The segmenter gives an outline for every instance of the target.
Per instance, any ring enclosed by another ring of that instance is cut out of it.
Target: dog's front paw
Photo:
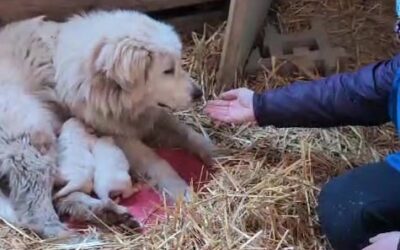
[[[144,177],[151,186],[155,187],[158,191],[163,193],[169,201],[175,202],[183,199],[184,201],[189,202],[192,200],[191,194],[191,190],[189,186],[178,174],[168,162],[162,159],[159,159],[153,163],[146,166],[146,172],[144,173]]]
[[[143,187],[143,184],[141,183],[135,183],[133,184],[132,185],[132,186],[124,190],[121,195],[123,199],[126,199],[134,195],[135,194],[140,192]]]
[[[105,201],[105,204],[102,211],[99,214],[100,219],[106,223],[110,225],[124,225],[131,229],[138,230],[140,229],[140,223],[131,215],[126,207],[121,206],[117,204],[113,201],[111,200],[107,200],[109,201]]]
[[[213,166],[215,163],[216,162],[214,156],[215,158],[215,154],[214,151],[208,152],[210,151],[205,151],[207,152],[201,152],[200,151],[199,156],[203,163],[207,166]]]
[[[176,202],[182,200],[185,202],[191,202],[192,200],[192,192],[190,187],[184,180],[176,178],[177,179],[167,179],[162,181],[162,182],[157,185],[160,191],[166,194],[167,198],[169,198],[171,201]]]
[[[70,229],[64,224],[59,221],[55,221],[51,222],[48,222],[39,229],[34,230],[37,234],[43,238],[66,238],[74,236],[76,232]],[[33,226],[37,228],[37,225]]]
[[[60,237],[52,239],[51,240],[51,244],[56,245],[58,245],[71,246],[70,248],[64,248],[66,249],[72,249],[72,244],[73,245],[83,245],[81,244],[89,245],[91,244],[96,245],[103,245],[98,233],[94,232],[85,233],[83,234],[80,232],[74,232],[74,233],[70,235],[66,235],[65,237]]]
[[[217,150],[216,146],[210,141],[205,138],[202,138],[202,140],[199,144],[199,145],[196,149],[196,155],[202,160],[205,165],[210,166],[214,165],[215,164],[215,160],[214,158],[217,154],[216,155]]]

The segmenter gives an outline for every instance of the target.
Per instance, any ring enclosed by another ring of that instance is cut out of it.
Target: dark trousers
[[[356,168],[350,171],[345,174],[332,179],[323,187],[319,199],[318,213],[322,229],[332,246],[336,250],[357,250],[368,245],[369,238],[381,233],[400,230],[400,172],[389,166],[385,163],[377,163]]]

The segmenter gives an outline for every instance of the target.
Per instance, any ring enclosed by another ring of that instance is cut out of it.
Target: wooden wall
[[[229,0],[0,0],[0,26],[7,23],[40,15],[46,15],[48,19],[62,21],[73,14],[98,9],[106,10],[119,9],[132,9],[148,13],[153,17],[167,21],[176,27],[179,32],[189,32],[202,29],[204,23],[217,24],[226,20],[228,14],[229,4]]]
[[[123,8],[134,9],[147,12],[152,11],[156,11],[205,3],[214,2],[213,0],[0,0],[0,18],[2,22],[8,22],[27,18],[39,15],[46,14],[51,19],[58,20],[62,20],[66,17],[70,16],[73,13],[95,9],[110,9]]]

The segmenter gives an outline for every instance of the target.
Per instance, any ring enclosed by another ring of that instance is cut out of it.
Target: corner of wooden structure
[[[265,19],[272,0],[231,0],[228,19],[224,41],[223,49],[220,62],[219,71],[217,77],[217,82],[220,86],[224,86],[233,82],[237,73],[241,74],[245,63],[253,46],[258,33],[262,27]]]

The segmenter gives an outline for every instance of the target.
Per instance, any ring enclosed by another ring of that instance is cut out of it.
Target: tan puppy
[[[191,200],[189,186],[172,168],[167,162],[156,155],[146,143],[147,139],[154,141],[159,145],[179,147],[194,153],[207,163],[211,163],[212,144],[201,135],[195,132],[171,115],[171,111],[183,110],[189,108],[192,102],[202,96],[202,92],[198,86],[182,68],[180,60],[182,44],[178,36],[171,26],[157,21],[143,14],[132,11],[111,11],[109,12],[94,12],[87,15],[75,16],[65,23],[61,28],[54,60],[56,71],[56,92],[62,104],[69,107],[74,116],[78,117],[101,133],[112,135],[123,150],[134,170],[148,179],[151,184],[165,192],[175,201],[181,196],[187,201]]]

